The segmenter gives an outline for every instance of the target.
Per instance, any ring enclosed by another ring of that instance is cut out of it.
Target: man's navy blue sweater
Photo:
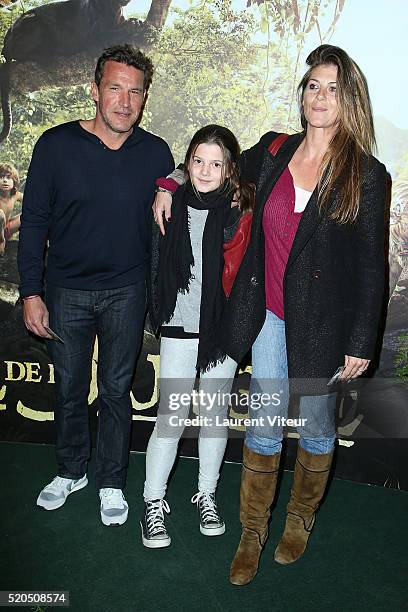
[[[82,128],[79,122],[71,122],[50,129],[42,135],[35,146],[29,170],[24,194],[18,258],[21,297],[43,293],[44,253],[47,239],[49,243],[46,273],[46,282],[59,287],[87,290],[113,289],[128,285],[145,278],[148,258],[151,228],[150,223],[150,209],[154,196],[156,178],[166,175],[174,169],[174,163],[168,145],[160,138],[137,127],[118,150],[111,150],[94,135]]]

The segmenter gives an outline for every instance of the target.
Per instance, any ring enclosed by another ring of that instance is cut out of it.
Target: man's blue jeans
[[[250,387],[250,412],[251,424],[247,429],[245,444],[248,448],[259,454],[272,455],[280,452],[282,444],[283,429],[278,422],[270,424],[274,417],[287,417],[289,398],[289,392],[285,329],[285,322],[277,317],[273,312],[267,310],[265,323],[252,348],[252,377]],[[300,398],[299,418],[305,420],[305,424],[297,428],[302,448],[312,454],[325,454],[331,452],[334,446],[335,438],[335,419],[336,393],[319,396],[304,396]],[[258,401],[263,392],[267,398],[279,397],[278,401],[271,401],[262,406]]]
[[[59,475],[66,478],[79,479],[85,474],[91,450],[91,441],[89,425],[88,396],[92,370],[92,360],[95,337],[98,336],[98,359],[97,370],[99,421],[96,455],[96,480],[98,488],[108,487],[124,488],[129,452],[131,420],[130,390],[138,352],[141,344],[146,306],[146,294],[145,281],[111,290],[86,291],[47,286],[46,301],[50,317],[50,327],[64,340],[63,344],[54,340],[47,341],[48,351],[54,364],[56,400],[55,410],[56,438],[56,451]]]

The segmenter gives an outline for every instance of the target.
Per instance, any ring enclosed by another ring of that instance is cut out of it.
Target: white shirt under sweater
[[[296,213],[303,212],[311,196],[312,192],[296,186],[294,184],[295,196],[295,201],[294,212]]]

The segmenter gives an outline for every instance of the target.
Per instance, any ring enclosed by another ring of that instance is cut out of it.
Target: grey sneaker
[[[54,510],[60,508],[65,502],[68,495],[85,487],[88,483],[86,474],[78,480],[65,478],[58,476],[53,479],[40,493],[37,499],[37,505],[47,510]]]
[[[197,506],[200,518],[200,532],[205,535],[210,536],[222,535],[225,531],[225,524],[220,515],[217,506],[215,498],[215,493],[208,493],[203,491],[197,493],[191,498],[191,502],[198,505]]]
[[[128,519],[128,506],[121,489],[113,488],[100,488],[99,493],[101,502],[100,511],[102,523],[107,526],[114,525],[122,525]]]
[[[164,512],[169,513],[170,509],[167,503],[164,499],[158,499],[145,502],[144,511],[140,522],[142,533],[142,542],[145,547],[152,548],[160,548],[169,546],[171,543],[171,539],[166,530],[164,519]]]

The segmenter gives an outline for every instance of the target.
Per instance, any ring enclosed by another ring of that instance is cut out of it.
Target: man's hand
[[[171,213],[172,197],[169,193],[158,191],[156,195],[152,208],[155,222],[158,224],[162,235],[165,235],[164,223],[163,218],[163,212],[166,221],[170,221],[171,217]]]
[[[45,304],[39,295],[23,301],[23,317],[26,328],[33,333],[41,337],[50,339],[52,338],[45,329],[44,326],[49,326],[49,314]]]
[[[362,374],[369,366],[370,360],[360,358],[351,356],[345,355],[344,369],[340,377],[341,380],[348,380],[356,378]]]

